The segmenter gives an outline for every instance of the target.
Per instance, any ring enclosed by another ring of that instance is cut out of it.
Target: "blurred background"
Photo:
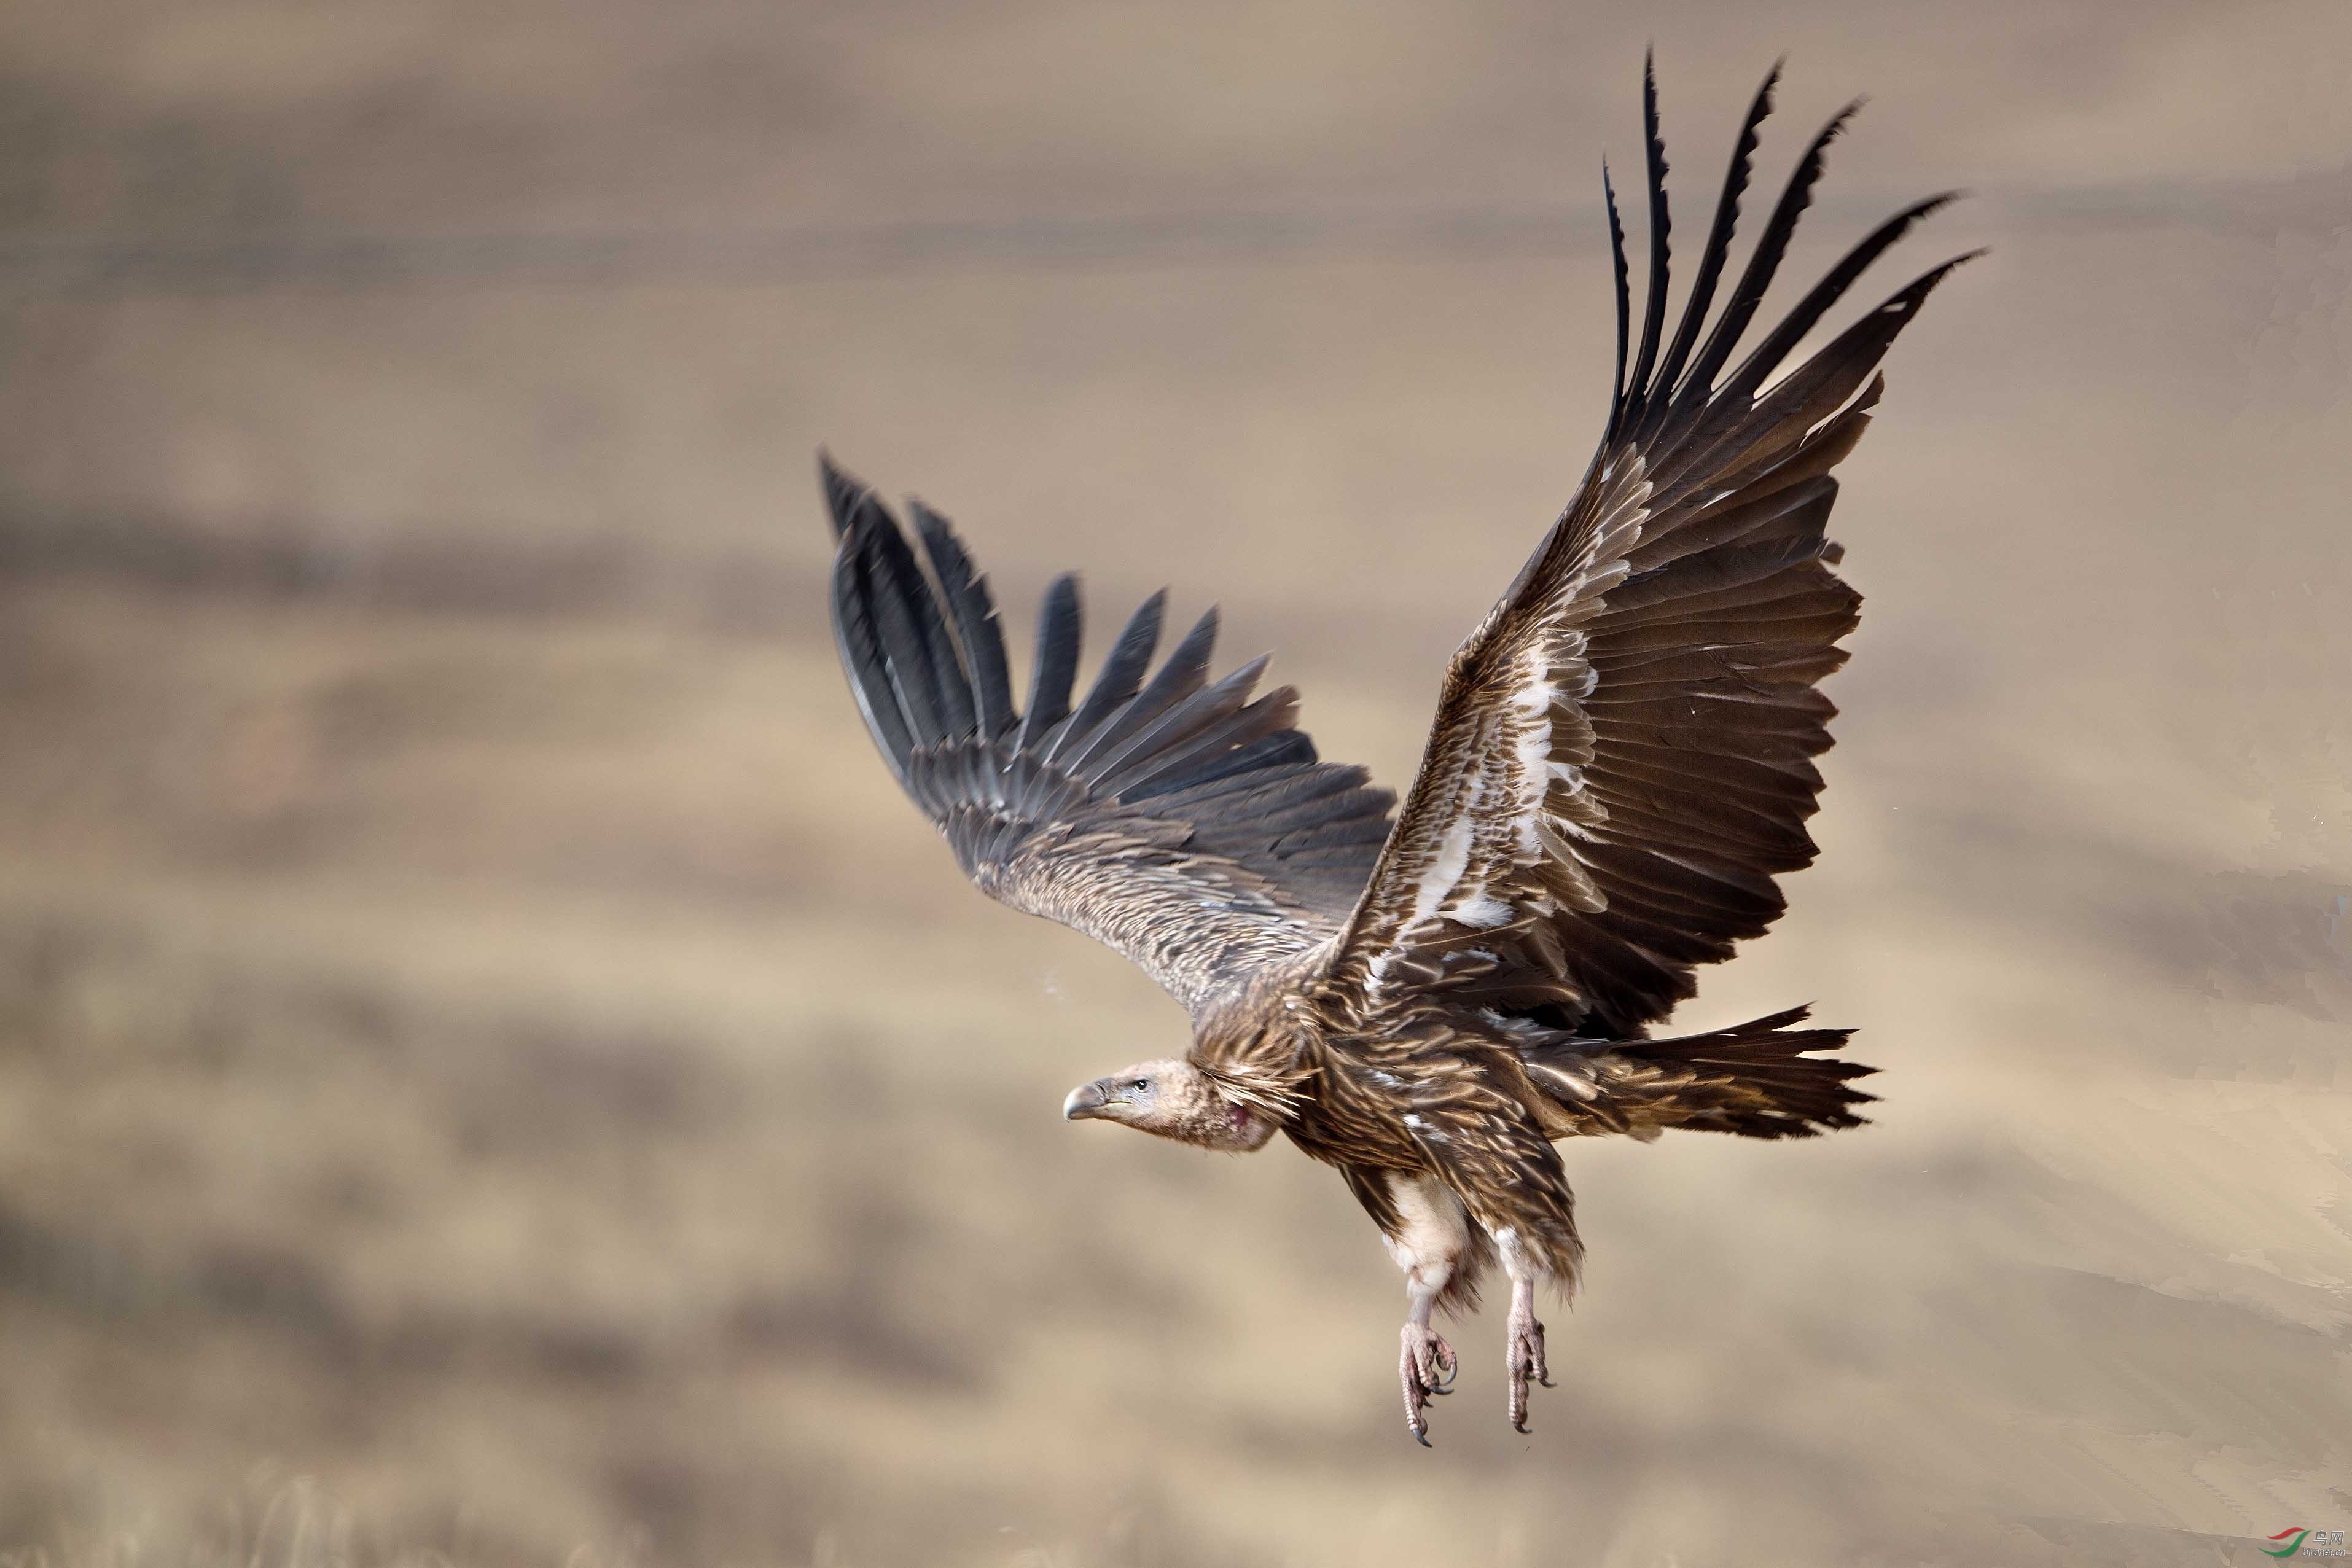
[[[0,1541],[14,1563],[1160,1564],[2255,1563],[2253,1536],[2352,1526],[2352,587],[2346,538],[2352,476],[2352,11],[2338,4],[1225,5],[94,0],[0,11]],[[1811,999],[1884,1071],[1876,1125],[1809,1145],[1691,1136],[1567,1148],[1593,1262],[1526,1439],[1504,1425],[1498,1312],[1463,1327],[1464,1385],[1421,1452],[1395,1411],[1396,1274],[1340,1183],[1286,1147],[1234,1161],[1058,1120],[1068,1085],[1184,1040],[1182,1015],[1115,955],[974,894],[872,756],[831,651],[814,448],[959,518],[1024,643],[1043,583],[1083,568],[1097,627],[1164,581],[1181,615],[1223,602],[1226,666],[1272,648],[1326,754],[1409,779],[1442,665],[1573,487],[1600,426],[1613,328],[1598,162],[1637,166],[1641,51],[1654,38],[1686,250],[1760,73],[1791,57],[1759,183],[1849,95],[1870,92],[1783,278],[1801,285],[1872,221],[1937,187],[1975,193],[1866,280],[1856,310],[1958,249],[1990,243],[1902,341],[1833,525],[1865,594],[1811,869],[1783,922],[1681,1014],[1698,1028]]]

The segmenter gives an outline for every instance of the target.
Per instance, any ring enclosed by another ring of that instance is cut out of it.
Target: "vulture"
[[[1278,1134],[1341,1174],[1406,1280],[1399,1375],[1409,1433],[1427,1445],[1427,1412],[1459,1366],[1432,1314],[1468,1311],[1495,1262],[1509,1279],[1507,1418],[1525,1432],[1530,1382],[1550,1387],[1538,1291],[1574,1296],[1583,1254],[1557,1139],[1689,1128],[1780,1140],[1861,1125],[1867,1066],[1832,1056],[1852,1031],[1808,1026],[1803,1006],[1706,1033],[1652,1032],[1695,988],[1694,971],[1765,931],[1785,906],[1775,878],[1808,865],[1832,706],[1817,685],[1843,664],[1860,601],[1824,528],[1839,487],[1832,470],[1855,446],[1881,394],[1880,360],[1961,256],[1924,273],[1792,366],[1792,353],[1880,254],[1953,194],[1916,202],[1876,226],[1760,337],[1749,331],[1851,104],[1812,138],[1727,290],[1732,235],[1780,69],[1773,68],[1747,112],[1681,310],[1668,331],[1669,212],[1654,68],[1643,71],[1648,277],[1636,331],[1616,192],[1601,171],[1615,276],[1616,371],[1605,429],[1577,491],[1447,667],[1419,771],[1401,804],[1360,768],[1320,758],[1288,686],[1256,692],[1265,659],[1213,675],[1213,608],[1158,664],[1165,591],[1133,613],[1080,695],[1081,593],[1069,574],[1046,589],[1021,701],[989,586],[946,518],[911,500],[903,524],[866,486],[819,456],[837,548],[829,589],[838,652],[861,715],[888,768],[984,894],[1097,938],[1147,970],[1191,1015],[1190,1046],[1076,1088],[1063,1111],[1216,1151],[1256,1151]]]

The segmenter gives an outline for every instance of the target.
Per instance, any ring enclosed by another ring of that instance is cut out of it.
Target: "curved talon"
[[[1458,1356],[1449,1359],[1438,1359],[1434,1361],[1438,1369],[1444,1373],[1443,1378],[1433,1382],[1431,1392],[1437,1394],[1446,1394],[1452,1392],[1452,1386],[1458,1375],[1459,1366]]]
[[[1514,1430],[1523,1435],[1533,1435],[1528,1422],[1530,1386],[1553,1387],[1545,1354],[1543,1325],[1521,1304],[1515,1307],[1508,1333],[1509,1396],[1506,1416]]]
[[[1450,1345],[1423,1323],[1407,1322],[1401,1335],[1402,1344],[1399,1375],[1407,1414],[1408,1430],[1422,1447],[1433,1447],[1427,1434],[1426,1412],[1436,1397],[1447,1395],[1458,1360]]]

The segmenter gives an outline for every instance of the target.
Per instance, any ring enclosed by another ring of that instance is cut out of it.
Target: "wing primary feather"
[[[1156,591],[1140,605],[1119,636],[1070,725],[1047,750],[1045,760],[1055,760],[1069,747],[1084,745],[1097,727],[1136,695],[1160,636],[1167,593],[1164,589]]]
[[[838,467],[826,450],[821,447],[818,454],[822,486],[826,497],[834,532],[837,542],[845,537],[861,504],[873,505],[871,489],[860,480]]]
[[[972,727],[971,694],[939,603],[898,525],[868,486],[838,467],[822,450],[819,467],[837,538],[845,552],[860,559],[856,589],[874,634],[874,647],[882,659],[914,745],[934,745]]]
[[[902,787],[908,782],[907,764],[913,747],[910,730],[889,674],[872,617],[870,585],[865,579],[862,553],[853,544],[837,554],[832,575],[832,606],[837,649],[850,676],[853,694],[869,731]]]
[[[1776,61],[1762,83],[1741,126],[1698,269],[1674,340],[1655,374],[1655,385],[1661,392],[1643,423],[1644,434],[1655,431],[1671,402],[1673,390],[1703,329],[1724,268],[1759,140],[1759,129],[1773,110],[1775,90],[1785,61]]]
[[[1097,753],[1099,760],[1076,771],[1110,788],[1122,773],[1133,767],[1147,766],[1157,771],[1154,754],[1182,746],[1207,726],[1218,722],[1242,707],[1269,662],[1263,654],[1211,686],[1194,688],[1115,747]]]
[[[1179,790],[1207,789],[1199,780],[1207,764],[1222,760],[1233,751],[1287,727],[1297,718],[1297,693],[1290,687],[1280,687],[1223,719],[1142,759],[1118,782],[1120,798],[1130,800]]]
[[[1315,764],[1319,757],[1310,737],[1297,729],[1286,729],[1244,744],[1203,764],[1197,771],[1188,775],[1183,788],[1192,789],[1245,774],[1300,764]],[[1260,701],[1272,701],[1276,694],[1270,694]]]
[[[1643,80],[1643,107],[1646,174],[1648,186],[1650,263],[1646,287],[1645,308],[1640,345],[1626,389],[1628,416],[1638,425],[1646,408],[1652,369],[1654,363],[1664,318],[1669,280],[1670,218],[1665,180],[1668,170],[1659,123],[1658,103],[1653,55],[1645,52]]]
[[[1013,709],[1006,653],[998,616],[984,577],[977,571],[948,520],[915,499],[908,503],[934,574],[948,600],[971,678],[971,688],[981,736],[992,738],[1010,727],[1017,716]]]
[[[884,647],[908,706],[919,745],[935,745],[961,736],[974,727],[971,692],[939,603],[901,528],[876,504],[879,520],[860,533],[879,578],[880,626]]]
[[[1711,396],[1713,379],[1727,361],[1766,294],[1823,167],[1826,150],[1864,105],[1857,98],[1835,114],[1813,138],[1791,175],[1725,309],[1709,334],[1681,390],[1675,393],[1667,418],[1669,423]]]
[[[1710,429],[1704,421],[1696,443],[1658,472],[1659,505],[1675,506],[1704,476],[1719,469],[1719,449],[1741,443],[1770,448],[1775,431],[1790,441],[1811,427],[1802,404],[1827,399],[1832,406],[1819,411],[1825,415],[1844,400],[1839,384],[1849,390],[1877,364],[1930,291],[1952,270],[1984,253],[1978,249],[1950,259],[1908,285],[1856,322],[1753,405],[1758,417],[1727,419],[1722,429]],[[1726,406],[1739,411],[1745,401],[1745,391]],[[1739,386],[1736,381],[1726,383],[1727,393]],[[1760,478],[1766,470],[1753,470],[1752,477]],[[1800,444],[1791,459],[1805,452]]]
[[[1173,795],[1171,806],[1196,822],[1245,822],[1258,811],[1286,808],[1301,800],[1361,797],[1358,802],[1381,810],[1394,800],[1391,792],[1366,788],[1369,774],[1363,768],[1317,763],[1290,763],[1207,782],[1197,782],[1190,766],[1178,777],[1157,777],[1145,793]],[[1295,715],[1297,693],[1290,687],[1279,687],[1251,704],[1234,722],[1260,716]],[[1288,724],[1286,719],[1255,738],[1262,740]],[[1138,790],[1131,786],[1128,797],[1132,800]],[[1252,741],[1235,740],[1233,744],[1247,746]]]
[[[1618,434],[1626,406],[1627,389],[1625,384],[1630,333],[1630,281],[1622,224],[1606,160],[1602,163],[1604,194],[1612,253],[1617,329],[1611,417],[1601,443],[1604,452]]]
[[[1743,398],[1752,393],[1870,265],[1916,224],[1958,198],[1958,192],[1944,192],[1912,204],[1891,217],[1849,251],[1748,356],[1725,382],[1721,392],[1727,397]]]
[[[1082,640],[1083,611],[1076,576],[1066,572],[1049,585],[1041,602],[1029,699],[1013,747],[1017,753],[1041,748],[1048,734],[1068,716]]]
[[[854,520],[847,543],[857,558],[859,598],[871,609],[879,648],[914,744],[919,747],[935,744],[945,736],[923,639],[902,580],[890,570],[885,539],[905,548],[895,524],[861,516]]]
[[[1089,765],[1115,751],[1124,753],[1130,739],[1204,686],[1219,624],[1217,610],[1213,606],[1183,638],[1140,692],[1078,748],[1060,761],[1071,772],[1096,778],[1105,769]]]

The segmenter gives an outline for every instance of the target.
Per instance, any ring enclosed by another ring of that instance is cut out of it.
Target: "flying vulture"
[[[882,758],[983,893],[1096,937],[1142,967],[1191,1014],[1190,1048],[1078,1087],[1063,1109],[1216,1151],[1255,1151],[1277,1134],[1341,1173],[1407,1280],[1399,1374],[1409,1430],[1426,1445],[1426,1410],[1458,1366],[1432,1314],[1473,1307],[1483,1272],[1498,1259],[1510,1281],[1507,1416],[1524,1432],[1530,1379],[1549,1386],[1538,1290],[1576,1291],[1582,1251],[1556,1139],[1685,1127],[1777,1139],[1861,1125],[1863,1065],[1830,1057],[1850,1030],[1804,1027],[1804,1007],[1710,1032],[1654,1038],[1651,1030],[1695,991],[1694,971],[1765,931],[1785,905],[1774,878],[1808,865],[1832,705],[1816,685],[1842,664],[1859,603],[1823,531],[1838,489],[1831,471],[1855,445],[1881,393],[1878,362],[1958,257],[1920,276],[1785,373],[1791,352],[1883,250],[1951,197],[1925,199],[1882,223],[1743,353],[1739,351],[1852,104],[1812,138],[1728,293],[1719,288],[1777,66],[1747,114],[1680,318],[1666,333],[1669,215],[1654,72],[1643,77],[1649,248],[1645,308],[1633,333],[1623,231],[1604,166],[1618,309],[1614,398],[1583,482],[1512,584],[1450,661],[1420,771],[1401,806],[1360,768],[1319,759],[1287,686],[1254,695],[1264,658],[1213,679],[1213,609],[1157,665],[1164,593],[1138,609],[1080,696],[1081,596],[1070,575],[1048,587],[1023,701],[987,584],[945,518],[910,501],[911,536],[867,487],[824,460],[823,481],[838,541],[830,594],[840,659]]]

